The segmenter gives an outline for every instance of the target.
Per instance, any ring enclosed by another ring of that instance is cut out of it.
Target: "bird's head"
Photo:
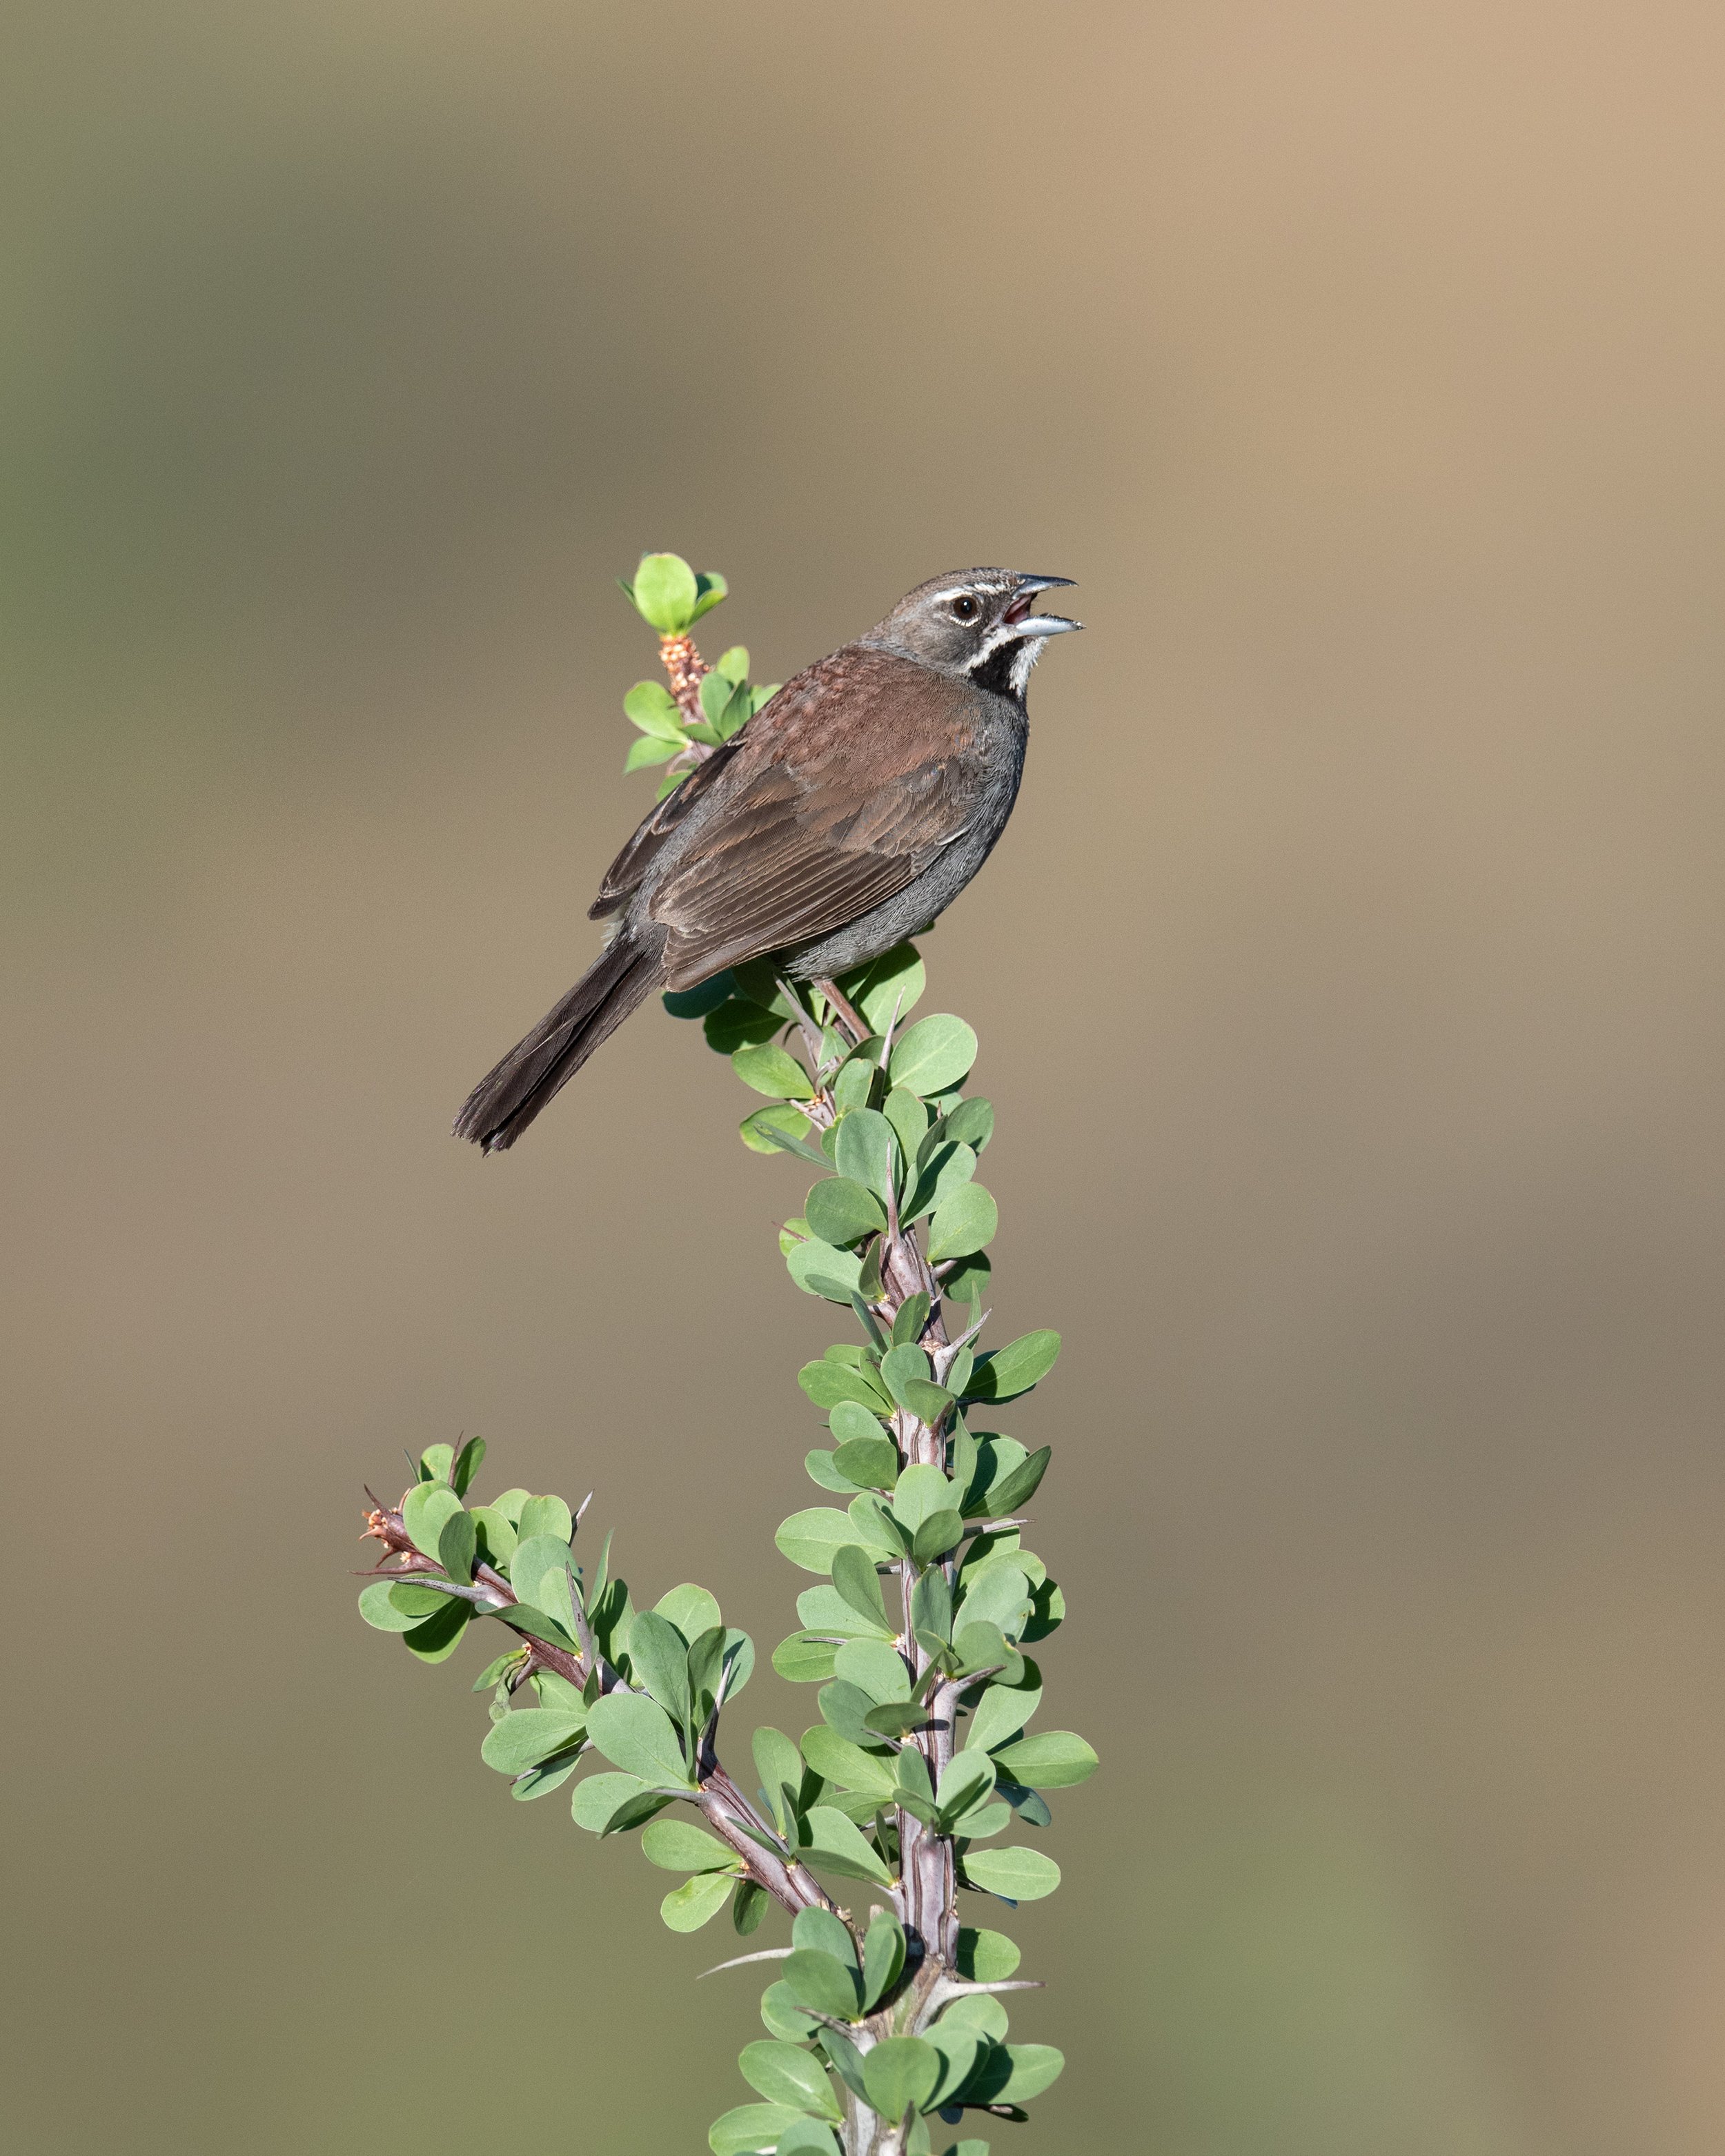
[[[1071,584],[1070,579],[982,567],[933,578],[913,590],[860,641],[1022,701],[1031,670],[1050,637],[1083,625],[1065,617],[1036,610],[1035,595],[1050,588]]]

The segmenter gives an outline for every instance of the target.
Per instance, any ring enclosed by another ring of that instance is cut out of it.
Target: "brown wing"
[[[887,654],[852,646],[813,667],[751,723],[697,836],[649,901],[649,912],[670,931],[665,954],[669,986],[690,986],[727,966],[829,934],[904,889],[970,822],[978,793],[976,709],[964,686]]]
[[[589,918],[600,919],[617,911],[639,886],[666,840],[716,783],[742,742],[739,733],[698,764],[674,791],[655,806],[634,832],[606,872],[598,895],[589,909]]]

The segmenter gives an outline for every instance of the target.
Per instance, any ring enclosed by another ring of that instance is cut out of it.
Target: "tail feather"
[[[475,1087],[454,1120],[454,1134],[471,1140],[489,1153],[510,1147],[572,1075],[644,999],[663,975],[659,951],[644,947],[626,932],[614,942],[567,993]]]

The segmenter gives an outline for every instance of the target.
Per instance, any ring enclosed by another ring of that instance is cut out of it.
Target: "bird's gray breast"
[[[1010,818],[1022,776],[1028,742],[1028,718],[1024,705],[1009,697],[978,691],[983,721],[974,748],[974,807],[959,832],[948,840],[904,889],[835,932],[786,957],[786,969],[798,979],[831,977],[867,962],[929,926],[965,889],[985,861]]]

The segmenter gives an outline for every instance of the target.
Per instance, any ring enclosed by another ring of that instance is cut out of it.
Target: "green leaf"
[[[771,1041],[786,1022],[780,1015],[747,998],[736,995],[708,1014],[703,1023],[703,1036],[713,1051],[727,1055],[743,1046]]]
[[[577,1637],[572,1608],[568,1544],[554,1535],[532,1535],[519,1544],[511,1563],[511,1581],[526,1610],[503,1612],[506,1621],[512,1622],[539,1611],[556,1620],[563,1644],[572,1644]]]
[[[1099,1763],[1096,1753],[1086,1742],[1074,1732],[1061,1731],[1042,1732],[1009,1746],[996,1755],[1000,1772],[1013,1780],[1034,1790],[1076,1786],[1090,1778]]]
[[[814,1090],[803,1065],[783,1048],[770,1043],[737,1050],[730,1060],[738,1077],[753,1090],[777,1099],[806,1100],[813,1097]]]
[[[882,1640],[865,1638],[846,1641],[838,1650],[835,1666],[838,1678],[860,1689],[875,1704],[910,1698],[912,1681],[903,1659],[897,1650]]]
[[[1009,1687],[998,1682],[988,1685],[978,1702],[964,1742],[965,1749],[992,1751],[1016,1736],[1038,1708],[1041,1696],[1040,1686]]]
[[[888,1623],[880,1581],[874,1558],[860,1546],[851,1543],[840,1547],[833,1555],[830,1566],[834,1588],[849,1606],[873,1626],[890,1635],[893,1629]]]
[[[952,2001],[945,2008],[933,2033],[933,2040],[940,2043],[946,2030],[961,2029],[999,2041],[1004,2041],[1009,2023],[1006,2009],[998,1998],[988,1994],[974,1994]],[[1011,1946],[999,1933],[988,1933],[983,1935]],[[1018,1958],[1016,1948],[1011,1950],[1014,1967]]]
[[[495,1568],[506,1569],[511,1562],[517,1542],[517,1532],[514,1523],[494,1506],[482,1505],[470,1508],[478,1541],[478,1555]]]
[[[817,1182],[809,1191],[804,1213],[812,1233],[824,1241],[839,1246],[850,1245],[869,1234],[884,1231],[886,1224],[884,1209],[870,1190],[862,1184],[842,1175]]]
[[[930,1263],[941,1263],[949,1259],[970,1255],[983,1250],[998,1232],[999,1217],[996,1202],[985,1187],[972,1181],[960,1183],[934,1214],[929,1227],[927,1248]]]
[[[892,1768],[885,1758],[865,1751],[824,1723],[805,1731],[802,1742],[802,1754],[816,1772],[840,1788],[883,1799],[891,1799],[896,1784]]]
[[[510,1794],[516,1801],[531,1801],[548,1794],[567,1781],[585,1755],[578,1744],[551,1756],[521,1774],[511,1784]]]
[[[835,1676],[832,1682],[824,1685],[816,1699],[824,1721],[844,1738],[865,1749],[880,1743],[880,1733],[870,1728],[865,1718],[875,1703],[869,1694],[858,1686]]]
[[[697,692],[703,716],[715,732],[720,732],[720,723],[737,685],[725,674],[714,666],[700,680]]]
[[[965,1982],[1002,1983],[1013,1976],[1021,1964],[1021,1951],[1009,1938],[996,1931],[966,1927],[959,1931],[957,1958],[957,1973]]]
[[[550,1535],[567,1548],[574,1535],[573,1521],[570,1507],[562,1497],[552,1495],[531,1497],[522,1507],[518,1524],[518,1533],[522,1542],[539,1535]]]
[[[978,1050],[977,1036],[967,1023],[951,1014],[936,1014],[916,1022],[896,1042],[890,1060],[890,1075],[894,1086],[903,1086],[925,1097],[960,1083],[973,1065]]]
[[[942,1296],[951,1302],[971,1305],[973,1323],[981,1302],[987,1296],[992,1282],[992,1264],[985,1253],[957,1262],[952,1270],[942,1276]]]
[[[422,1577],[396,1580],[391,1589],[391,1600],[397,1609],[418,1620],[447,1608],[450,1598],[445,1588],[426,1584]]]
[[[455,1512],[444,1522],[439,1538],[438,1558],[449,1578],[465,1584],[470,1582],[477,1546],[477,1529],[471,1515],[464,1510]]]
[[[580,1688],[553,1671],[542,1670],[534,1672],[531,1681],[540,1706],[579,1716],[584,1720],[586,1703]]]
[[[807,1364],[799,1371],[798,1382],[811,1401],[825,1412],[845,1402],[854,1403],[871,1412],[877,1410],[881,1415],[890,1412],[891,1404],[880,1388],[860,1370],[825,1359]]]
[[[1053,1860],[1039,1851],[1019,1845],[995,1850],[968,1851],[963,1860],[963,1870],[971,1884],[1016,1902],[1041,1899],[1055,1892],[1060,1881],[1060,1870]]]
[[[954,2019],[947,2012],[932,2032],[932,2039],[942,2059],[942,2071],[935,2090],[924,2107],[932,2110],[948,2103],[969,2077],[984,2044],[982,2033]]]
[[[855,1009],[865,1018],[873,1032],[883,1034],[888,1024],[902,1024],[925,991],[927,974],[915,945],[906,942],[883,954],[857,973],[848,975],[839,984]]]
[[[465,1496],[485,1456],[487,1447],[483,1437],[476,1436],[464,1443],[451,1468],[449,1479],[458,1496]]]
[[[1004,1556],[993,1558],[973,1569],[968,1568],[961,1582],[963,1598],[954,1620],[961,1629],[968,1625],[984,1623],[998,1626],[1004,1635],[1013,1638],[1023,1627],[1031,1606],[1031,1588],[1022,1569]]]
[[[931,1717],[924,1705],[914,1699],[881,1704],[870,1708],[864,1718],[865,1730],[896,1740],[901,1739],[912,1729],[927,1725]]]
[[[780,1980],[768,1987],[761,2000],[761,2013],[763,2024],[774,2034],[788,2041],[805,2041],[816,2035],[819,2025],[797,2003],[788,1984]]]
[[[844,2020],[855,2020],[860,2015],[860,1985],[853,1971],[828,1952],[816,1948],[795,1948],[784,1962],[782,1982],[797,2005]],[[845,1820],[841,1824],[860,1841],[856,1830]]]
[[[978,1356],[969,1388],[970,1397],[998,1404],[1017,1397],[1030,1389],[1051,1369],[1060,1353],[1060,1336],[1052,1330],[1040,1330],[1021,1337],[1003,1348]]]
[[[636,1613],[628,1634],[628,1652],[635,1678],[674,1721],[686,1724],[691,1712],[687,1645],[675,1625],[654,1610]]]
[[[823,1585],[804,1590],[796,1599],[799,1620],[804,1632],[845,1639],[863,1637],[892,1638],[899,1628],[890,1617],[866,1618],[831,1586]]]
[[[624,770],[625,775],[631,775],[640,769],[664,765],[676,755],[683,745],[682,741],[668,741],[655,736],[643,736],[632,743],[626,755]]]
[[[1065,1620],[1065,1607],[1062,1592],[1054,1580],[1044,1578],[1033,1590],[1031,1614],[1025,1625],[1022,1636],[1026,1641],[1034,1642],[1049,1635]]]
[[[855,1974],[861,1969],[854,1938],[846,1925],[832,1912],[815,1907],[799,1911],[792,1923],[793,1945],[798,1948],[817,1948],[831,1955]]]
[[[572,1815],[576,1824],[587,1830],[601,1835],[635,1826],[664,1809],[668,1800],[634,1774],[601,1773],[588,1776],[577,1787],[572,1796]]]
[[[916,1532],[911,1554],[917,1566],[927,1566],[952,1549],[962,1539],[965,1531],[963,1517],[955,1509],[946,1509],[930,1515]]]
[[[973,1621],[966,1623],[955,1617],[952,1637],[953,1650],[962,1669],[972,1672],[983,1669],[1003,1671],[1002,1682],[1011,1685],[1019,1681],[1024,1659],[1006,1640],[999,1626],[988,1622]]]
[[[939,1468],[927,1464],[914,1464],[903,1469],[892,1496],[891,1512],[913,1534],[932,1514],[952,1508],[955,1495],[952,1486]]]
[[[840,1175],[860,1184],[885,1204],[893,1191],[897,1142],[891,1124],[879,1111],[860,1107],[844,1116],[837,1125],[834,1144],[834,1163]]]
[[[462,1599],[447,1596],[441,1609],[402,1636],[403,1643],[416,1657],[429,1665],[444,1661],[454,1652],[469,1621],[474,1614],[471,1604]]]
[[[992,1102],[978,1096],[959,1102],[944,1119],[944,1135],[953,1142],[968,1145],[978,1154],[985,1149],[993,1133],[994,1113]]]
[[[756,1729],[751,1749],[756,1774],[781,1834],[787,1831],[803,1774],[803,1761],[798,1748],[786,1734],[768,1725]],[[785,1794],[787,1787],[791,1794],[788,1799]]]
[[[418,1482],[404,1497],[402,1507],[403,1527],[415,1546],[424,1555],[437,1560],[441,1532],[448,1520],[463,1509],[460,1499],[445,1482]]]
[[[692,624],[701,591],[694,572],[682,557],[672,553],[659,552],[643,555],[629,590],[634,603],[643,618],[663,636],[681,634]]]
[[[578,1740],[583,1732],[584,1716],[557,1708],[516,1708],[493,1724],[480,1747],[481,1760],[496,1771],[511,1775],[521,1774]]]
[[[832,1455],[834,1467],[851,1482],[866,1488],[889,1491],[895,1487],[899,1471],[899,1454],[891,1440],[877,1435],[847,1438]]]
[[[882,1105],[882,1111],[897,1138],[901,1159],[907,1163],[915,1163],[928,1128],[929,1111],[921,1099],[906,1087],[896,1086],[889,1091]],[[907,1188],[910,1179],[907,1172],[905,1180]]]
[[[704,1873],[735,1867],[738,1861],[737,1852],[704,1830],[685,1820],[660,1819],[647,1826],[642,1838],[642,1852],[654,1866],[666,1871]]]
[[[768,2156],[778,2148],[782,2133],[796,2124],[802,2114],[787,2106],[766,2102],[738,2107],[723,2114],[709,2129],[709,2145],[715,2156],[753,2156],[756,2151]]]
[[[908,2036],[891,2036],[876,2044],[865,2056],[863,2071],[870,2102],[887,2120],[896,2124],[908,2112],[918,2111],[932,2095],[941,2078],[942,2060],[934,2046],[923,2039]]]
[[[952,1597],[950,1585],[942,1572],[937,1568],[926,1570],[916,1581],[911,1597],[912,1630],[919,1635],[932,1635],[943,1644],[950,1640],[952,1626]]]
[[[805,1861],[817,1869],[885,1886],[892,1884],[892,1876],[860,1830],[839,1811],[829,1805],[815,1804],[805,1814],[801,1825],[806,1839],[798,1843]]]
[[[449,1479],[454,1455],[454,1448],[447,1444],[437,1444],[426,1448],[420,1456],[418,1473],[419,1481],[447,1482]]]
[[[757,1929],[767,1912],[769,1898],[765,1890],[755,1882],[745,1877],[739,1877],[737,1881],[732,1893],[732,1917],[734,1931],[741,1937],[747,1937]]]
[[[357,1597],[360,1613],[366,1622],[376,1629],[388,1633],[406,1633],[424,1621],[424,1613],[408,1613],[392,1599],[392,1581],[386,1577],[372,1581]]]
[[[824,1682],[832,1676],[835,1649],[831,1642],[811,1636],[807,1631],[798,1631],[779,1643],[773,1651],[772,1661],[776,1673],[790,1682]]]
[[[840,1114],[868,1107],[876,1077],[876,1067],[872,1059],[863,1050],[859,1050],[843,1063],[829,1088],[835,1108]]]
[[[698,1636],[686,1653],[686,1678],[691,1718],[703,1722],[718,1701],[726,1634],[722,1626],[715,1626]]]
[[[950,1832],[950,1823],[961,1818],[991,1794],[995,1783],[995,1767],[988,1754],[978,1750],[965,1750],[954,1754],[941,1774],[936,1798],[943,1830]]]
[[[903,1387],[905,1408],[929,1428],[935,1428],[954,1404],[955,1394],[932,1383],[911,1378]]]
[[[863,2005],[870,2012],[891,1989],[902,1973],[907,1951],[906,1936],[895,1915],[882,1908],[873,1914],[865,1942],[862,1958],[865,1978]]]
[[[675,1626],[686,1644],[691,1645],[709,1630],[723,1624],[719,1603],[709,1591],[692,1583],[684,1583],[668,1591],[655,1605],[655,1613]]]
[[[689,990],[665,992],[660,999],[670,1015],[685,1020],[701,1019],[720,1007],[732,994],[734,977],[727,968]]]
[[[892,1337],[894,1345],[916,1345],[927,1323],[932,1306],[932,1299],[927,1291],[920,1291],[903,1301],[894,1321]]]
[[[966,1145],[937,1144],[926,1164],[919,1168],[912,1195],[906,1199],[901,1218],[906,1225],[937,1209],[974,1178],[978,1156]]]
[[[713,670],[734,685],[746,683],[749,671],[750,656],[747,648],[739,644],[727,648],[714,663]]]
[[[804,1467],[811,1480],[824,1490],[846,1497],[858,1494],[863,1486],[838,1470],[834,1452],[822,1448],[814,1448],[804,1455]]]
[[[883,1358],[880,1365],[880,1377],[895,1399],[903,1405],[903,1387],[906,1382],[913,1379],[927,1383],[931,1377],[931,1367],[928,1357],[920,1347],[910,1342],[894,1346]]]
[[[1061,2073],[1065,2062],[1061,2051],[1045,2044],[1004,2046],[1004,2061],[999,2050],[963,2092],[968,2100],[999,2103],[1022,2103],[1045,2092]]]
[[[822,2028],[816,2032],[819,2044],[846,2087],[864,2101],[867,2102],[865,2085],[863,2077],[863,2056],[850,2038],[832,2029]]]
[[[843,2117],[824,2065],[801,2046],[781,2041],[757,2040],[744,2046],[737,2063],[744,2078],[763,2098],[835,2121]]]
[[[814,1237],[795,1245],[787,1255],[787,1268],[794,1281],[807,1292],[847,1306],[860,1284],[861,1268],[860,1259],[851,1251],[838,1249]]]
[[[665,1896],[660,1905],[662,1921],[673,1931],[688,1933],[701,1928],[714,1917],[730,1899],[737,1872],[706,1871],[690,1878]]]
[[[1051,1447],[1043,1446],[1004,1475],[987,1491],[987,1511],[993,1517],[1002,1517],[1017,1511],[1035,1495],[1051,1457]]]
[[[891,1404],[884,1397],[877,1399],[873,1412],[853,1399],[837,1402],[828,1415],[829,1425],[837,1442],[843,1443],[855,1440],[880,1441],[883,1435],[880,1417],[891,1413]],[[873,1381],[873,1369],[865,1368],[861,1373],[865,1380]]]
[[[649,1697],[615,1691],[595,1701],[588,1710],[588,1732],[592,1743],[615,1766],[655,1786],[690,1786],[691,1779],[674,1726],[664,1710]]]
[[[684,745],[684,716],[664,681],[637,681],[624,701],[624,716],[652,741],[669,742],[674,751]]]
[[[718,604],[728,595],[728,585],[724,577],[717,572],[697,572],[696,581],[698,594],[692,619],[698,620]]]
[[[870,1534],[848,1513],[824,1507],[812,1507],[798,1512],[781,1523],[774,1539],[780,1552],[801,1569],[824,1574],[829,1573],[836,1552],[841,1548],[862,1543],[864,1548],[883,1562],[893,1561],[900,1554],[883,1535]]]
[[[824,1158],[806,1142],[812,1127],[806,1116],[787,1103],[764,1106],[745,1116],[738,1126],[741,1140],[751,1150],[762,1154],[788,1152],[824,1166]]]
[[[777,2145],[778,2156],[840,2156],[839,2143],[829,2128],[814,2118],[804,2118],[786,2131]]]

